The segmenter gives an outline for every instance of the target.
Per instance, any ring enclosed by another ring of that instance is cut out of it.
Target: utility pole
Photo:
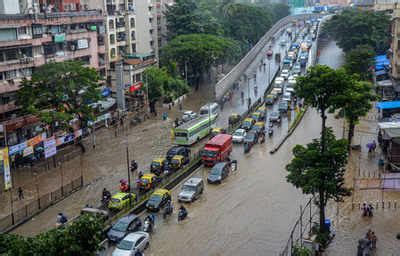
[[[117,96],[117,102],[118,108],[120,112],[124,112],[126,111],[125,92],[125,86],[123,80],[123,63],[124,62],[120,61],[115,64],[116,82],[117,92],[116,90]]]
[[[128,137],[126,137],[126,156],[127,166],[128,182],[129,193],[131,193],[131,184],[130,169],[129,152],[129,146]],[[131,208],[132,203],[131,196],[129,198],[129,205]]]

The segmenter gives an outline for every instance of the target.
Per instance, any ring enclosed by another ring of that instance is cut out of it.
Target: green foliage
[[[168,37],[171,39],[179,35],[202,33],[211,34],[221,34],[222,29],[217,19],[213,16],[211,11],[207,9],[200,9],[198,1],[192,0],[176,0],[174,4],[170,6],[167,6],[167,9],[165,13],[167,21]]]
[[[305,103],[318,109],[321,114],[321,118],[326,118],[326,111],[329,110],[333,111],[333,110],[338,108],[336,98],[344,93],[345,89],[349,87],[350,79],[346,72],[342,69],[335,70],[325,65],[317,65],[310,68],[305,76],[298,77],[295,88],[296,94],[299,98],[304,98]]]
[[[179,78],[171,76],[168,72],[166,68],[149,67],[145,70],[144,75],[146,78],[146,82],[148,87],[149,97],[150,101],[158,100],[162,97],[169,99],[175,99],[180,96],[188,92],[189,88],[186,83],[186,82]]]
[[[342,139],[338,141],[330,128],[325,128],[323,137],[325,141],[324,144],[321,139],[315,139],[305,147],[301,145],[296,145],[293,149],[293,153],[294,157],[290,163],[286,166],[288,172],[287,181],[293,184],[296,188],[300,188],[304,194],[316,195],[315,203],[319,206],[320,212],[320,228],[323,233],[325,229],[324,221],[325,219],[325,208],[328,200],[333,199],[336,201],[342,201],[344,196],[350,196],[350,190],[344,187],[344,174],[347,161],[347,141]]]
[[[180,71],[185,70],[185,62],[187,65],[187,70],[190,77],[198,78],[203,72],[208,71],[213,64],[224,62],[235,58],[239,51],[239,47],[235,41],[226,38],[205,34],[192,34],[188,35],[184,35],[178,36],[173,39],[162,49],[161,57],[161,61],[166,64],[172,61],[177,63]]]
[[[224,9],[224,26],[226,33],[226,35],[238,41],[246,42],[254,46],[260,38],[266,33],[271,26],[272,23],[271,14],[265,9],[249,5],[241,4],[236,4],[228,4]]]
[[[368,45],[374,49],[377,53],[384,53],[389,48],[390,32],[390,16],[383,12],[378,12],[353,9],[348,9],[336,15],[325,23],[324,28],[329,34],[345,52],[347,52],[355,48],[359,45]]]
[[[346,53],[345,59],[345,63],[344,67],[349,74],[355,74],[359,75],[362,80],[367,80],[371,79],[371,75],[370,67],[372,67],[374,63],[374,58],[375,54],[374,50],[371,46],[367,45],[358,45],[353,49]]]
[[[304,247],[300,245],[295,245],[294,248],[293,252],[293,256],[310,256],[312,255],[310,250],[309,249]]]
[[[372,107],[372,103],[370,103],[376,99],[374,92],[373,94],[372,85],[370,82],[356,80],[356,78],[351,78],[351,86],[347,88],[343,95],[337,98],[337,105],[341,107],[341,112],[343,116],[347,119],[349,127],[348,133],[348,137],[349,149],[351,144],[354,133],[355,125],[359,122],[359,118],[366,115]]]
[[[7,234],[0,234],[0,255],[30,255],[34,256],[45,255],[51,255],[70,256],[79,255],[86,256],[93,255],[100,249],[99,245],[102,239],[103,222],[95,217],[86,215],[83,215],[70,225],[65,227],[51,230],[34,237],[25,237],[17,235]]]
[[[283,18],[290,15],[290,8],[287,4],[281,3],[274,3],[264,2],[260,2],[256,4],[268,11],[271,15],[273,23],[274,23]]]
[[[17,93],[17,104],[22,107],[22,112],[36,115],[40,117],[43,122],[54,128],[56,122],[61,126],[65,128],[69,127],[69,123],[72,119],[77,118],[85,123],[84,121],[93,120],[93,115],[94,109],[87,104],[97,101],[100,97],[100,92],[98,89],[98,85],[99,78],[95,69],[83,66],[83,63],[75,61],[65,61],[67,62],[50,63],[41,66],[34,71],[30,80],[24,79],[22,82],[22,87]]]

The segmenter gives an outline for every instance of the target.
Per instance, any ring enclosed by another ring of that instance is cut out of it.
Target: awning
[[[376,106],[377,109],[383,109],[381,110],[388,109],[393,109],[400,108],[400,101],[388,101],[384,102],[378,102]]]
[[[384,135],[386,135],[391,138],[400,138],[400,122],[381,122],[383,123],[378,123],[378,127],[382,130],[384,131]]]

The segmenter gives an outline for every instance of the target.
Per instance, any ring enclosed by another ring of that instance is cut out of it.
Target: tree
[[[318,110],[320,114],[322,122],[321,134],[322,150],[324,150],[325,142],[324,136],[326,127],[326,115],[328,110],[332,111],[339,108],[337,98],[344,94],[345,90],[349,88],[350,78],[343,69],[335,70],[327,66],[321,65],[317,65],[310,68],[306,75],[298,78],[295,88],[296,94],[299,98],[304,98],[305,102]]]
[[[283,18],[289,15],[290,15],[290,8],[287,4],[281,3],[274,3],[264,2],[260,2],[256,4],[265,9],[269,12],[272,17],[272,19],[273,23],[274,23]]]
[[[270,12],[264,9],[254,6],[243,4],[229,4],[224,7],[225,14],[224,21],[224,26],[226,33],[226,35],[238,41],[247,43],[251,46],[255,45],[260,38],[266,33],[271,26],[272,22],[271,16]]]
[[[199,85],[199,81],[201,74],[202,74],[210,69],[212,65],[234,59],[240,50],[235,41],[226,38],[205,34],[192,34],[186,35],[177,36],[161,49],[161,61],[165,66],[170,62],[177,62],[180,71],[187,71],[189,78],[193,79],[197,89]]]
[[[50,126],[52,132],[54,132],[57,125],[63,128],[70,128],[70,121],[76,118],[81,121],[81,125],[85,125],[88,120],[93,120],[94,116],[94,109],[89,104],[100,100],[100,92],[98,89],[99,76],[94,68],[84,67],[82,62],[72,61],[65,61],[67,62],[49,63],[41,66],[34,71],[30,80],[26,79],[22,80],[22,87],[17,93],[17,104],[22,107],[22,112],[32,114],[40,117],[41,121]]]
[[[174,4],[166,7],[165,15],[167,20],[168,36],[171,39],[179,35],[191,34],[200,33],[215,34],[219,34],[222,30],[222,29],[218,21],[212,14],[209,10],[200,8],[198,1],[192,0],[176,0]]]
[[[390,35],[390,16],[383,12],[378,12],[353,9],[348,9],[336,15],[325,23],[324,28],[332,38],[334,38],[340,48],[347,52],[355,48],[359,45],[370,45],[377,53],[385,53],[389,47]]]
[[[180,77],[175,77],[169,74],[166,68],[149,67],[145,70],[144,75],[146,79],[146,85],[148,86],[149,98],[150,102],[154,102],[162,98],[170,100],[173,100],[182,95],[188,92],[189,89],[185,81],[179,78]]]
[[[354,78],[351,81],[351,86],[345,90],[344,95],[337,97],[337,105],[341,107],[341,113],[348,122],[348,134],[347,138],[348,142],[348,149],[349,151],[352,141],[354,135],[355,125],[359,122],[359,118],[366,115],[372,107],[371,101],[375,100],[375,96],[372,90],[372,83],[364,81],[359,81]]]
[[[94,255],[94,253],[100,249],[100,242],[102,241],[103,221],[93,216],[86,215],[82,215],[70,225],[63,227],[51,230],[34,237],[25,237],[17,235],[7,234],[0,234],[0,253],[7,255],[57,255],[64,256],[81,255],[85,256]]]
[[[342,201],[344,197],[350,195],[350,190],[344,186],[344,174],[347,161],[347,151],[346,149],[347,141],[342,139],[337,141],[332,131],[330,128],[324,130],[325,135],[326,145],[323,145],[321,139],[315,139],[305,147],[301,145],[296,145],[293,149],[293,153],[294,157],[290,163],[286,166],[288,172],[287,181],[291,183],[297,188],[301,188],[303,193],[315,196],[315,201],[319,208],[320,234],[326,234],[325,219],[325,208],[329,200]]]
[[[372,47],[368,45],[358,45],[353,49],[346,53],[345,59],[345,63],[344,67],[349,74],[355,74],[359,75],[362,80],[367,80],[371,79],[371,67],[373,66],[375,53]]]

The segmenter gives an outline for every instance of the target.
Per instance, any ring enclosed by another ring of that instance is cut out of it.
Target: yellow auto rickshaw
[[[181,155],[175,155],[170,161],[168,165],[170,171],[175,171],[181,168],[185,163],[185,157]]]
[[[156,158],[155,160],[154,158],[150,166],[150,171],[158,176],[159,176],[163,173],[166,163],[166,159],[164,158]]]
[[[256,112],[260,113],[261,115],[265,117],[266,113],[266,107],[264,106],[259,106],[261,107],[257,108]]]
[[[226,133],[226,130],[223,128],[215,127],[217,128],[213,128],[211,131],[211,137],[213,137],[217,135],[217,134],[221,134]]]
[[[229,126],[233,126],[239,123],[241,118],[242,117],[238,114],[234,113],[235,114],[232,114],[229,116],[228,123]]]
[[[152,173],[145,173],[137,182],[137,189],[138,187],[139,191],[144,192],[148,191],[155,187],[158,180],[156,175]]]
[[[261,115],[263,114],[259,112],[254,112],[251,114],[251,118],[254,120],[256,121],[254,122],[263,121],[265,119],[265,115]]]
[[[242,122],[241,128],[246,129],[244,130],[249,131],[251,129],[255,122],[255,120],[251,118],[246,118],[245,120],[244,118],[243,124]]]
[[[254,129],[259,133],[262,131],[265,131],[265,122],[261,121],[260,122],[256,122],[253,128]]]

